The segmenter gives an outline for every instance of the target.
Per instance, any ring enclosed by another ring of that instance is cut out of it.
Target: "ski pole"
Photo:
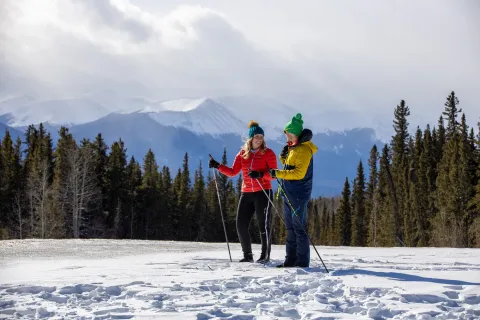
[[[275,205],[266,192],[262,185],[259,183],[260,186],[262,190],[266,196],[268,200],[272,206],[275,210],[275,211],[282,221],[285,227],[286,227],[286,224],[283,218],[278,211]],[[258,178],[257,181],[258,183]]]
[[[275,210],[275,211],[279,216],[282,220],[285,226],[285,223],[283,219],[279,213],[270,197],[265,190],[261,184],[258,180],[258,178],[255,178],[255,179],[261,188],[267,198],[267,199]],[[271,248],[272,240],[271,242],[274,225],[274,220],[273,216],[272,219],[270,229],[268,234],[267,243],[267,249],[270,245]],[[268,211],[266,214],[267,214],[268,217]]]
[[[229,245],[226,228],[225,222],[222,210],[221,201],[220,195],[217,182],[216,173],[214,168],[212,168],[213,173],[215,182],[218,199],[221,216],[224,230],[227,246],[230,258],[231,263],[232,261],[232,259],[230,250]],[[211,159],[213,158],[211,157],[213,156],[209,155]]]
[[[287,195],[284,189],[282,188],[278,178],[276,178],[277,181],[279,185],[279,187],[283,193],[287,202],[291,208],[293,212],[293,213],[300,221],[300,225],[301,225],[303,230],[307,236],[310,242],[318,256],[328,274],[329,272],[329,271],[325,265],[313,242],[307,231],[304,226],[300,218],[297,214],[296,211],[293,206],[289,200]]]

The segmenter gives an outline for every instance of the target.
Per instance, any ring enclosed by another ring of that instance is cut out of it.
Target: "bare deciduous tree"
[[[28,204],[30,215],[30,231],[32,236],[38,236],[43,239],[50,236],[53,226],[48,224],[55,219],[49,219],[49,197],[51,193],[51,187],[49,183],[50,176],[48,163],[45,159],[40,165],[39,170],[34,171],[32,175],[28,177],[27,186]]]
[[[100,191],[97,187],[97,182],[94,169],[94,151],[90,144],[87,144],[81,148],[76,148],[69,153],[68,161],[70,169],[66,183],[65,188],[72,220],[71,223],[74,238],[80,238],[80,231],[82,226],[84,213],[89,212],[89,207],[100,195]]]

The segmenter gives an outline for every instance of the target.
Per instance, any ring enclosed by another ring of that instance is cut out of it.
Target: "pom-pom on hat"
[[[284,129],[285,132],[288,132],[293,134],[297,136],[300,136],[303,130],[303,122],[301,113],[297,113],[286,125]]]
[[[264,133],[263,129],[259,126],[258,122],[251,120],[248,125],[249,129],[248,134],[249,138],[251,138],[258,134],[264,135]]]

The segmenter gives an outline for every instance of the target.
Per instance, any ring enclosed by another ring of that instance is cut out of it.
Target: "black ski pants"
[[[261,249],[262,247],[261,257],[265,258],[269,258],[271,249],[271,234],[272,210],[270,202],[267,196],[273,201],[273,191],[270,189],[266,189],[265,192],[263,190],[255,192],[246,192],[241,194],[237,210],[237,217],[236,221],[237,231],[244,255],[245,256],[252,253],[251,239],[249,231],[249,227],[254,213],[256,214],[261,241]]]

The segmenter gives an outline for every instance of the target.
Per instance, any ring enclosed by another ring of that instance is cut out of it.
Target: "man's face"
[[[286,139],[287,137],[287,142],[292,143],[293,143],[297,142],[298,138],[297,136],[289,132],[285,131]]]

